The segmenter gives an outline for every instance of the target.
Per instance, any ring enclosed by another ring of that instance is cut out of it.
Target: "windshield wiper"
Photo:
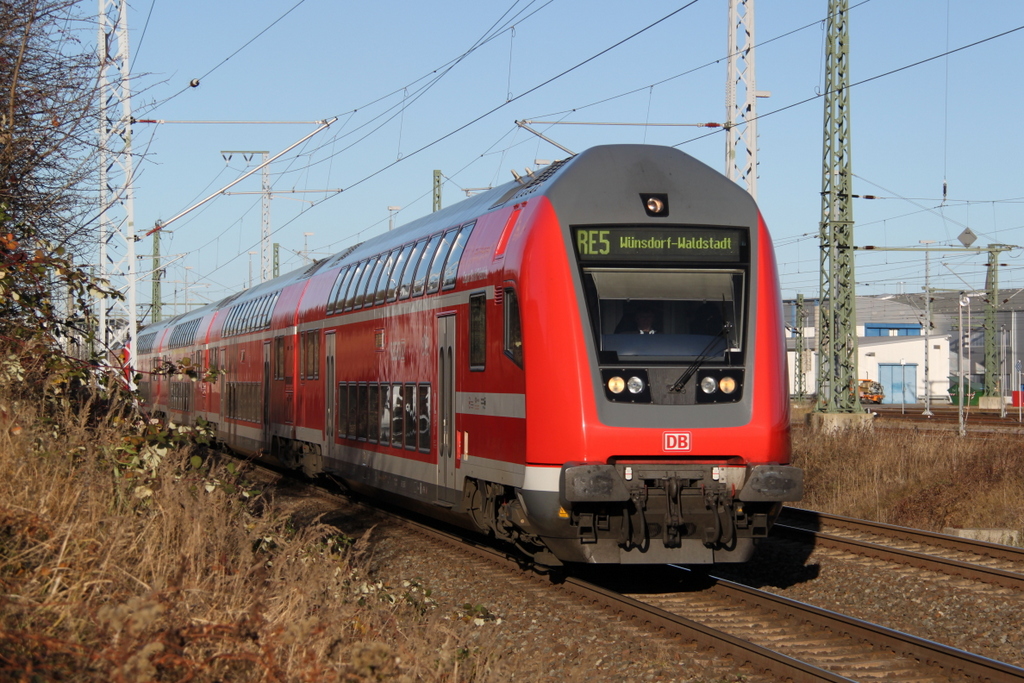
[[[669,392],[679,393],[702,365],[712,354],[712,349],[718,344],[720,339],[728,339],[728,335],[732,328],[732,323],[727,321],[723,325],[722,329],[710,341],[700,354],[675,382],[674,384],[669,387]]]

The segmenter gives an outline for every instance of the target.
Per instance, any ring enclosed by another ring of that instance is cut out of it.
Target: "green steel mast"
[[[827,24],[826,62],[825,66],[824,141],[822,191],[822,219],[820,224],[821,270],[819,305],[820,313],[816,411],[827,413],[863,413],[857,392],[857,354],[855,308],[852,196],[851,144],[850,127],[848,0],[830,0]]]

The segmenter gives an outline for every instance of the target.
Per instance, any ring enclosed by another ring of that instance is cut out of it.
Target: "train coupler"
[[[709,524],[704,527],[703,534],[703,541],[705,546],[711,548],[731,546],[736,537],[736,524],[732,497],[723,491],[706,490],[704,494],[704,504],[709,513]]]

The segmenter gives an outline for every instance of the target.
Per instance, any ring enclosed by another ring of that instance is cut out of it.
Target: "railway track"
[[[961,538],[930,532],[794,508],[786,507],[772,532],[773,536],[847,552],[888,562],[941,573],[983,583],[1024,591],[1024,549]]]
[[[924,415],[924,404],[911,404],[904,406],[890,405],[865,405],[865,410],[876,415],[874,425],[884,427],[907,427],[921,430],[954,431],[959,430],[959,408],[955,406],[933,404],[931,408],[932,416]],[[1005,417],[999,411],[981,410],[976,407],[968,407],[965,413],[965,425],[968,430],[995,431],[1019,434],[1024,434],[1024,418],[1018,408],[1007,406]]]
[[[973,681],[998,683],[1024,680],[1024,669],[742,585],[714,576],[675,567],[643,568],[618,568],[612,571],[590,569],[571,576],[541,576],[524,565],[523,559],[455,532],[402,516],[398,522],[412,530],[417,537],[426,537],[452,550],[511,573],[517,582],[527,577],[547,590],[558,591],[565,595],[611,614],[618,622],[691,644],[713,661],[726,663],[730,671],[744,673],[744,681],[787,680],[797,683],[816,681],[874,681],[879,679],[924,682]],[[801,519],[804,526],[839,526],[845,522],[805,511],[787,510],[787,528],[797,529]],[[342,496],[312,486],[315,496]]]

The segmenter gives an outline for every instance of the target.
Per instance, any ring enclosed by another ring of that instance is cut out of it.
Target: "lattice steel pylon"
[[[754,38],[754,0],[729,0],[728,53],[726,93],[726,121],[724,125],[726,136],[726,175],[735,182],[745,185],[750,195],[756,199],[757,193],[757,138],[756,97],[767,97],[769,93],[756,91],[755,47]]]
[[[858,394],[853,235],[851,145],[850,129],[848,0],[829,0],[825,70],[823,175],[822,180],[822,217],[819,230],[821,254],[819,305],[820,309],[816,411],[828,413],[864,413]]]
[[[99,212],[99,276],[124,296],[123,300],[105,298],[98,301],[98,337],[106,350],[133,343],[137,330],[136,307],[136,269],[133,194],[132,123],[129,66],[129,37],[127,24],[128,0],[99,0],[98,26],[99,90],[99,125],[98,136],[100,169]],[[129,371],[135,367],[131,356],[124,355]]]

